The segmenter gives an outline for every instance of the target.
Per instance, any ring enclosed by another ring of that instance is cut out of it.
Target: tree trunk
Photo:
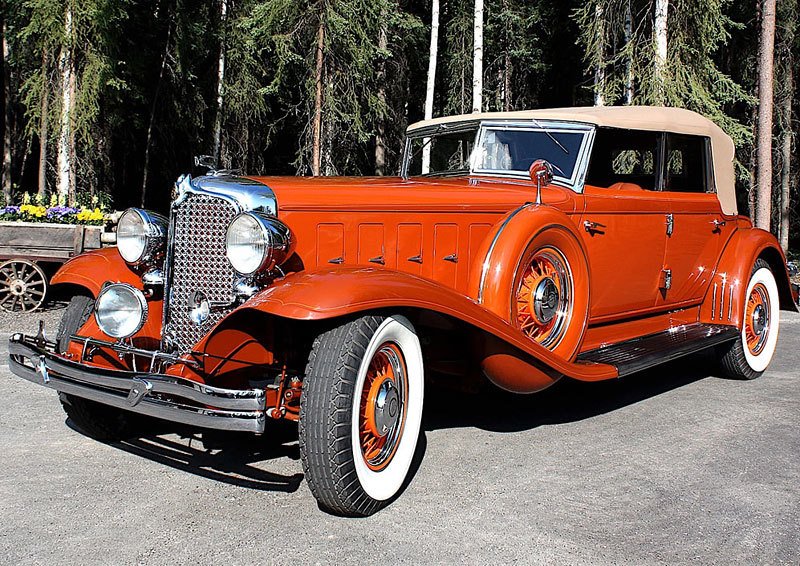
[[[510,26],[506,25],[504,28],[503,53],[502,84],[501,88],[502,94],[501,99],[502,105],[499,107],[504,111],[510,111],[512,106],[512,91],[511,84],[513,71],[513,67],[510,50],[512,40]],[[503,0],[502,8],[504,13],[508,13],[508,0]]]
[[[632,61],[633,57],[633,50],[631,44],[633,40],[632,11],[631,0],[627,0],[625,7],[625,15],[624,30],[626,47],[629,53],[625,65],[626,78],[625,85],[625,94],[624,98],[626,106],[633,104],[633,99],[634,89],[633,84],[634,82]]]
[[[782,104],[782,111],[784,118],[785,130],[784,128],[781,152],[782,156],[781,185],[779,240],[784,251],[788,253],[789,241],[790,215],[790,200],[792,172],[791,168],[793,139],[792,116],[793,71],[790,65],[786,78],[788,90]]]
[[[473,52],[473,95],[472,112],[482,112],[483,74],[483,32],[484,4],[483,0],[475,0],[474,9],[474,29]]]
[[[5,17],[3,17],[2,26],[3,74],[4,125],[3,148],[2,185],[3,196],[6,204],[10,204],[11,198],[11,153],[12,149],[11,122],[11,108],[12,104],[10,82],[10,56],[7,38],[7,25]]]
[[[668,22],[669,0],[656,0],[655,5],[654,28],[656,54],[655,52],[654,71],[656,89],[656,100],[663,105],[665,97],[665,76],[668,51]]]
[[[47,164],[48,144],[49,96],[49,89],[46,88],[48,80],[48,54],[46,50],[43,50],[42,59],[42,80],[43,86],[41,98],[41,112],[38,137],[39,137],[38,185],[38,189],[37,194],[42,198],[46,197],[47,189]]]
[[[144,209],[146,200],[150,152],[152,141],[152,135],[153,131],[158,99],[162,84],[169,52],[172,28],[171,22],[168,25],[168,31],[161,63],[159,75],[153,99],[146,137],[143,170],[141,196],[140,204]],[[215,144],[219,141],[215,137]]]
[[[74,63],[74,55],[73,53],[69,85],[70,107],[69,113],[71,124],[69,132],[69,161],[70,165],[69,172],[69,184],[68,201],[71,206],[77,203],[77,169],[76,134],[74,126],[74,122],[77,94],[77,75]]]
[[[432,0],[431,30],[428,71],[427,75],[426,94],[424,114],[426,120],[430,120],[433,115],[433,109],[438,53],[439,15],[439,0]],[[430,170],[430,160],[431,158],[430,145],[427,138],[424,142],[421,173],[426,175]]]
[[[318,26],[316,52],[315,81],[315,96],[313,126],[312,153],[311,171],[313,176],[319,176],[321,172],[322,117],[323,95],[324,46],[325,36],[324,18],[324,14],[320,12],[320,20]]]
[[[596,29],[599,36],[597,42],[596,65],[594,79],[594,106],[605,106],[606,71],[605,68],[605,39],[604,6],[602,1],[598,1],[596,5],[595,12]]]
[[[216,166],[220,167],[221,130],[224,98],[224,83],[226,59],[226,33],[228,4],[228,0],[221,0],[220,5],[220,29],[221,27],[217,72],[216,112],[214,126],[213,136],[214,144],[213,153]]]
[[[789,243],[791,200],[792,170],[793,124],[793,98],[795,94],[794,89],[794,67],[795,63],[793,49],[795,41],[795,31],[797,24],[798,12],[798,5],[796,0],[791,0],[788,21],[783,22],[782,28],[783,32],[782,44],[783,60],[783,97],[781,107],[781,121],[783,128],[783,133],[781,150],[782,160],[779,223],[778,235],[780,243],[785,252],[789,251]]]
[[[759,96],[757,150],[757,176],[756,193],[755,226],[769,231],[771,222],[772,174],[773,92],[773,78],[775,23],[775,16],[776,0],[764,0],[762,10],[762,22],[759,46]]]
[[[74,165],[71,147],[72,134],[73,86],[74,63],[72,49],[73,22],[71,8],[68,3],[65,13],[65,37],[59,58],[61,98],[60,127],[58,142],[58,154],[57,183],[59,198],[59,202],[67,202],[72,192],[71,178]]]
[[[385,133],[386,115],[386,87],[385,82],[386,78],[384,54],[388,46],[386,16],[385,11],[382,15],[382,23],[379,30],[378,47],[381,52],[381,60],[377,78],[378,88],[377,94],[380,113],[377,120],[375,144],[375,174],[379,176],[385,175],[386,159]]]

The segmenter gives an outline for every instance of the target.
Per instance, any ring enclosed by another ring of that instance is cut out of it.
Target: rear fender
[[[395,309],[435,312],[460,321],[481,332],[481,367],[489,379],[502,388],[517,392],[533,392],[543,389],[562,376],[589,381],[593,381],[617,377],[615,367],[602,364],[573,363],[561,358],[529,339],[503,319],[479,305],[473,300],[437,283],[408,274],[379,268],[363,267],[339,267],[293,274],[257,294],[238,309],[237,313],[248,310],[263,312],[281,318],[302,321],[320,321],[369,311]]]
[[[775,277],[779,292],[781,310],[798,311],[792,299],[789,278],[784,254],[774,236],[764,230],[746,227],[738,229],[729,240],[718,264],[701,308],[700,319],[702,323],[733,325],[741,329],[745,302],[745,293],[755,261],[760,258],[768,262]]]
[[[95,250],[82,254],[67,261],[53,276],[50,281],[52,285],[73,285],[83,288],[95,298],[102,288],[103,284],[109,281],[127,283],[139,289],[143,289],[141,277],[129,267],[119,254],[116,247]]]

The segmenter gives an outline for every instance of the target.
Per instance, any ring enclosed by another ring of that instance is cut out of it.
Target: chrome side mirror
[[[537,185],[537,194],[536,205],[541,204],[541,188],[551,183],[553,179],[553,167],[547,160],[539,159],[533,162],[529,170],[530,179]]]

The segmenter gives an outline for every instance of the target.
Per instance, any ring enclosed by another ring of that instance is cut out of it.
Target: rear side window
[[[628,188],[639,188],[643,190],[698,193],[713,192],[714,186],[710,154],[710,142],[706,137],[667,133],[603,128],[598,128],[585,184],[601,187],[611,187],[620,183],[626,184]]]
[[[709,192],[710,184],[708,140],[702,137],[673,134],[666,134],[666,170],[663,190],[673,192],[687,192],[698,193]]]
[[[656,190],[659,186],[658,182],[659,154],[661,134],[657,132],[598,128],[596,135],[590,164],[586,179],[586,184],[601,187],[609,187],[617,183],[626,183],[647,190]]]

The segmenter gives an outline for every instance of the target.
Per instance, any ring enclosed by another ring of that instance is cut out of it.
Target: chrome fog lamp
[[[228,228],[226,238],[226,254],[233,268],[242,275],[250,276],[262,271],[268,271],[279,265],[291,254],[293,243],[291,232],[288,227],[276,218],[255,212],[246,212],[235,217]]]
[[[111,337],[119,339],[130,337],[141,329],[146,321],[148,313],[148,307],[144,294],[133,286],[123,283],[109,284],[100,292],[95,304],[95,319],[101,331]]]
[[[143,264],[154,265],[163,256],[168,228],[168,223],[167,219],[156,213],[136,208],[128,208],[120,217],[117,227],[117,245],[120,255],[127,263],[138,266]]]

